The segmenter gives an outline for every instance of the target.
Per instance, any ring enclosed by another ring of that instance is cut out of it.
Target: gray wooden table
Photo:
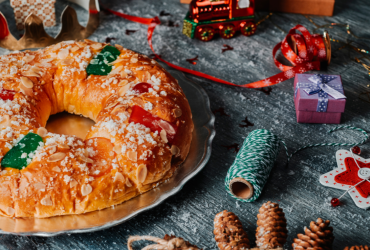
[[[357,132],[343,130],[328,136],[326,132],[335,125],[296,124],[293,97],[293,79],[272,87],[270,92],[224,86],[192,76],[187,77],[201,84],[209,95],[212,109],[216,112],[216,126],[217,134],[214,141],[212,155],[209,162],[203,171],[186,184],[182,191],[159,206],[134,218],[128,222],[107,230],[85,234],[64,235],[51,238],[10,236],[6,235],[0,236],[0,249],[126,249],[126,242],[129,235],[152,235],[161,237],[165,234],[174,234],[182,237],[205,249],[217,249],[212,233],[214,215],[225,209],[235,212],[240,218],[252,242],[254,242],[258,209],[265,202],[270,200],[279,203],[284,209],[288,223],[289,237],[285,248],[290,249],[293,238],[318,217],[331,220],[335,237],[334,249],[343,249],[345,245],[370,244],[369,212],[356,207],[349,196],[345,197],[343,206],[333,208],[328,204],[329,197],[339,197],[342,191],[321,186],[318,180],[320,175],[336,167],[335,153],[338,148],[328,147],[309,149],[302,152],[293,158],[288,168],[285,167],[286,157],[282,151],[260,198],[255,203],[243,203],[237,202],[226,194],[224,186],[224,179],[229,167],[234,162],[235,152],[231,146],[241,145],[245,137],[254,129],[263,128],[270,130],[285,140],[291,151],[308,143],[331,142],[346,142],[359,141],[362,135]],[[215,39],[208,43],[190,39],[181,34],[183,19],[187,11],[187,5],[180,4],[178,0],[168,0],[156,1],[144,0],[108,1],[102,2],[108,7],[138,16],[153,17],[164,11],[160,17],[162,25],[157,28],[153,37],[155,50],[165,59],[182,66],[201,71],[240,84],[258,80],[278,73],[271,56],[273,46],[284,38],[285,32],[297,24],[302,24],[312,31],[316,28],[306,17],[298,14],[275,14],[259,26],[256,35],[249,37],[239,35],[231,40]],[[339,49],[343,44],[333,43],[333,61],[326,73],[341,74],[347,99],[346,110],[342,118],[342,124],[368,129],[370,118],[370,103],[361,99],[362,93],[369,92],[370,79],[365,69],[353,60],[357,57],[362,59],[363,55],[348,48]],[[329,30],[332,37],[359,47],[369,50],[370,32],[370,6],[368,0],[337,0],[333,17],[310,16],[319,26],[333,22],[348,24],[355,35],[365,39],[359,39],[347,34],[345,28],[337,27]],[[148,55],[152,53],[146,41],[146,26],[130,22],[109,14],[101,12],[102,21],[100,26],[90,39],[102,42],[108,37],[114,38],[113,42]],[[22,33],[16,30],[9,0],[0,4],[0,9],[8,19],[11,30],[16,37]],[[77,11],[81,23],[86,24],[87,12],[72,4]],[[57,1],[57,16],[59,16],[67,2]],[[362,151],[365,158],[370,155],[370,145],[363,145]],[[234,50],[221,53],[223,43],[232,46]],[[199,55],[196,65],[189,64],[186,59]],[[47,29],[51,35],[56,35],[60,26]],[[267,13],[260,12],[257,19],[264,17]],[[5,54],[9,51],[0,49],[0,54]]]

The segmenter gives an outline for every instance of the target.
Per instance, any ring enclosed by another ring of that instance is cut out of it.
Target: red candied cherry
[[[352,149],[352,152],[357,155],[360,155],[361,151],[360,147],[356,146],[355,145]]]
[[[0,98],[3,100],[11,100],[11,102],[14,98],[15,93],[14,91],[2,89],[1,91],[0,89]]]
[[[152,88],[152,85],[148,83],[144,82],[142,82],[138,84],[133,87],[133,91],[135,91],[139,93],[140,94],[149,92],[149,88]]]
[[[336,207],[340,205],[341,204],[339,199],[337,198],[333,198],[331,201],[331,205],[334,207]]]

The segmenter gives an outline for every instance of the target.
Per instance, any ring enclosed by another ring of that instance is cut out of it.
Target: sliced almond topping
[[[120,74],[122,78],[126,78],[127,77],[127,73],[125,71],[121,71]]]
[[[48,162],[56,162],[61,160],[65,158],[66,154],[62,152],[59,152],[54,154],[50,156],[49,155]]]
[[[119,89],[119,94],[120,96],[124,96],[128,90],[129,90],[131,85],[129,84],[128,84],[124,86]]]
[[[61,64],[62,65],[69,65],[73,63],[74,61],[74,59],[70,58],[66,58],[68,59],[64,59],[60,62]]]
[[[109,109],[115,106],[119,103],[119,101],[115,101],[113,102],[106,107],[106,109]]]
[[[147,176],[147,168],[145,164],[140,164],[136,171],[137,179],[140,182],[138,183],[143,183],[145,180]]]
[[[122,46],[118,44],[113,45],[119,50],[123,50],[123,46]]]
[[[98,50],[102,48],[104,46],[100,43],[95,43],[91,45],[92,48],[96,50]]]
[[[137,152],[132,151],[128,151],[127,154],[128,159],[134,162],[138,161],[137,160]]]
[[[81,192],[83,196],[85,196],[91,193],[92,192],[92,188],[90,184],[83,184],[81,188]]]
[[[180,152],[180,150],[177,146],[173,145],[171,147],[171,152],[173,156],[178,156]]]
[[[24,87],[29,88],[33,88],[33,83],[29,78],[25,77],[21,77],[21,82]]]
[[[42,137],[45,137],[46,136],[48,132],[46,128],[42,127],[39,127],[37,131],[37,134]]]
[[[40,77],[40,75],[31,70],[27,71],[22,73],[23,76],[32,77]]]
[[[71,48],[71,52],[73,53],[77,51],[78,49],[79,51],[79,47],[77,46],[75,46]]]
[[[180,108],[176,108],[175,110],[174,108],[174,113],[176,118],[181,116],[182,114],[182,110]]]
[[[149,72],[148,71],[144,71],[143,77],[142,81],[145,82],[146,82],[151,79],[151,76]]]
[[[69,49],[61,49],[58,54],[58,56],[57,54],[58,59],[65,59],[69,54]]]
[[[166,131],[163,129],[162,129],[160,133],[160,136],[163,142],[166,143],[168,142],[167,135]]]
[[[28,63],[32,61],[33,59],[34,61],[35,55],[28,55],[24,57],[23,56],[23,61],[26,63]]]
[[[52,47],[56,50],[57,50],[61,48],[61,43],[58,43]]]
[[[132,187],[132,185],[129,179],[130,178],[126,178],[126,183],[125,183],[127,187]]]
[[[120,172],[116,172],[115,176],[114,177],[114,182],[119,181],[124,183],[125,182],[125,178]]]
[[[128,84],[128,80],[123,80],[119,82],[121,83],[117,84],[120,86],[124,86]]]
[[[26,87],[24,84],[20,84],[19,87],[21,91],[21,92],[28,96],[33,96],[33,89],[31,88]]]
[[[52,206],[53,204],[52,199],[51,201],[51,197],[48,193],[41,201],[41,204],[47,206]]]
[[[46,185],[42,183],[34,183],[33,185],[35,189],[42,191],[45,191]]]
[[[169,134],[173,135],[177,133],[176,132],[172,125],[169,122],[162,120],[159,121],[159,126],[163,129]]]
[[[80,156],[81,160],[87,163],[93,163],[95,162],[91,159],[85,156],[81,156],[81,158]]]
[[[130,60],[131,63],[137,63],[138,61],[139,60],[135,57],[132,57]]]
[[[109,65],[113,65],[127,60],[128,59],[118,58],[116,60],[110,63],[109,64]]]
[[[70,146],[66,145],[68,144],[63,144],[61,143],[57,145],[59,146],[57,147],[64,149],[70,149]]]
[[[70,188],[76,187],[75,186],[79,183],[77,181],[73,179],[73,180],[70,181]]]
[[[3,118],[0,124],[0,127],[3,128],[9,127],[11,125],[10,123],[10,119],[9,115],[3,115],[2,118]]]
[[[11,208],[12,207],[7,207],[7,213],[9,216],[13,216],[15,213],[15,209]]]
[[[118,154],[121,154],[122,147],[119,145],[115,145],[113,149],[114,152]]]
[[[121,65],[119,66],[110,72],[109,75],[115,75],[120,73],[123,68],[123,66]]]
[[[54,60],[54,58],[45,58],[47,59],[43,59],[39,62],[44,63],[48,63]]]
[[[55,166],[52,170],[56,172],[61,172],[61,169],[57,166]]]
[[[120,111],[121,108],[125,106],[123,105],[117,105],[112,111],[111,113],[114,115],[117,115]]]

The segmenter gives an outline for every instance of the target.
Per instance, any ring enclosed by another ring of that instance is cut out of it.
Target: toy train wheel
[[[204,26],[206,27],[198,27],[196,30],[196,37],[201,40],[206,42],[211,40],[214,36],[215,32],[213,28],[209,26]]]
[[[221,28],[220,26],[220,36],[225,39],[228,39],[234,37],[236,30],[234,26],[235,25],[229,24],[225,24],[224,26],[223,24]]]
[[[246,36],[249,36],[254,34],[256,30],[256,25],[254,21],[246,21],[248,22],[243,22],[240,24],[241,28],[241,33]]]

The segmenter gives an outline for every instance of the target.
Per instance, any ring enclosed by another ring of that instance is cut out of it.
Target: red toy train
[[[190,10],[184,20],[183,33],[191,38],[195,37],[203,41],[209,41],[213,38],[215,34],[219,34],[223,38],[228,39],[233,37],[239,29],[243,35],[248,36],[253,35],[256,30],[256,25],[254,19],[255,0],[193,0],[190,4]]]

